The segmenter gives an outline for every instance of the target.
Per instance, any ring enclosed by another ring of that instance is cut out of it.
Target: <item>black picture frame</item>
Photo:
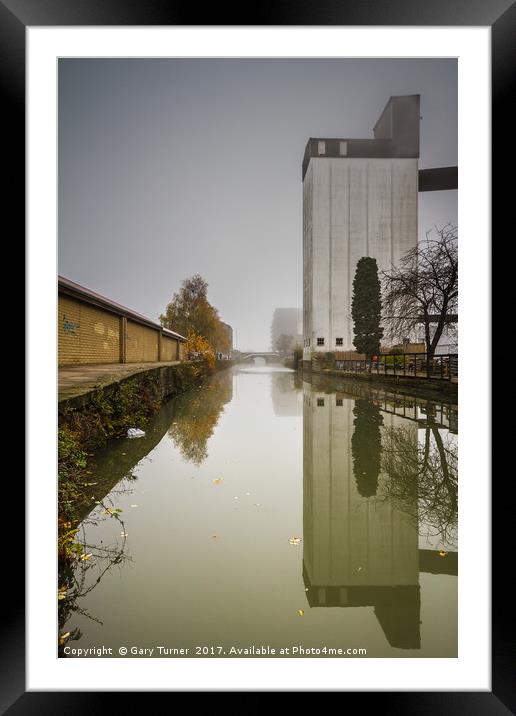
[[[311,25],[492,26],[492,166],[494,186],[492,197],[493,235],[502,240],[504,226],[510,227],[509,212],[512,207],[512,183],[503,179],[506,166],[512,167],[510,156],[514,151],[511,141],[510,80],[515,66],[516,6],[509,0],[472,0],[468,4],[458,0],[376,0],[370,3],[327,0],[309,4],[305,2],[266,3],[248,8],[249,13],[214,4],[202,13],[203,23],[198,23],[199,11],[195,4],[185,7],[167,0],[0,0],[0,39],[2,92],[4,103],[4,140],[12,154],[12,161],[3,167],[8,179],[4,192],[4,206],[18,218],[17,245],[24,246],[21,236],[25,213],[25,35],[27,26],[128,25]],[[510,556],[505,556],[505,547],[511,543],[509,532],[513,523],[509,516],[513,490],[510,468],[506,467],[493,482],[493,504],[492,685],[492,692],[374,692],[346,693],[346,699],[368,697],[368,707],[378,704],[384,713],[409,714],[506,714],[516,710],[514,679],[514,651],[506,620],[513,610],[510,582]],[[9,602],[1,627],[0,712],[15,716],[33,714],[71,714],[100,712],[113,708],[116,694],[91,692],[25,692],[25,609],[21,598],[24,573],[22,535],[17,533],[16,549],[5,548],[6,595]],[[24,505],[24,484],[20,478],[10,481],[9,504]],[[493,437],[493,454],[501,453],[506,427],[499,426]],[[508,282],[508,264],[504,261],[498,281]],[[493,352],[493,361],[505,355],[501,342]],[[501,315],[501,304],[493,301],[493,317]],[[141,696],[131,693],[132,704]],[[493,260],[500,253],[493,248]],[[30,326],[31,317],[26,317],[26,325]],[[489,370],[490,366],[481,366],[480,370]]]

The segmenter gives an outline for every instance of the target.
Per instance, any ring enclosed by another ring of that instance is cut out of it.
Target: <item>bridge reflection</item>
[[[457,575],[457,552],[440,549],[419,549],[421,518],[417,460],[407,463],[413,471],[409,476],[403,474],[403,479],[411,483],[411,489],[400,490],[393,484],[399,476],[386,470],[393,460],[384,460],[382,450],[402,443],[404,453],[399,459],[419,454],[418,431],[422,422],[418,413],[399,415],[388,400],[376,400],[325,390],[316,382],[303,382],[303,576],[308,604],[312,607],[372,607],[390,646],[406,649],[420,649],[420,572]],[[398,435],[401,429],[404,442],[389,440],[389,435]],[[412,398],[411,410],[418,409],[416,399]]]

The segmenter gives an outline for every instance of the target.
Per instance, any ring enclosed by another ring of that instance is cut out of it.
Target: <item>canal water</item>
[[[61,616],[60,633],[70,632],[65,656],[74,657],[76,649],[103,648],[117,658],[120,649],[154,649],[152,657],[177,655],[227,657],[242,655],[237,650],[268,647],[268,656],[297,656],[315,648],[321,657],[341,654],[348,657],[456,657],[457,649],[457,413],[454,405],[376,388],[354,381],[325,382],[314,376],[309,382],[281,366],[253,365],[221,371],[201,387],[168,402],[147,427],[145,438],[115,440],[96,455],[90,486],[91,511],[86,510],[78,537],[88,558],[76,566],[74,594]]]

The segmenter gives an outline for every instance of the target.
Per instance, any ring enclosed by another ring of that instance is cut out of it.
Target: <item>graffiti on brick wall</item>
[[[77,335],[76,331],[80,328],[80,323],[75,323],[71,321],[67,318],[66,314],[63,314],[63,331],[68,335]]]

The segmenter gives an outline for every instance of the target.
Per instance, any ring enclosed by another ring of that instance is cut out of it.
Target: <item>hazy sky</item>
[[[457,164],[457,60],[241,59],[63,60],[59,62],[59,273],[156,320],[184,278],[198,272],[209,282],[209,299],[218,308],[222,319],[234,326],[238,348],[268,349],[273,308],[302,305],[302,199],[301,162],[308,137],[372,137],[372,129],[390,95],[421,94],[421,168]],[[457,220],[456,192],[420,194],[420,236],[429,226]]]

